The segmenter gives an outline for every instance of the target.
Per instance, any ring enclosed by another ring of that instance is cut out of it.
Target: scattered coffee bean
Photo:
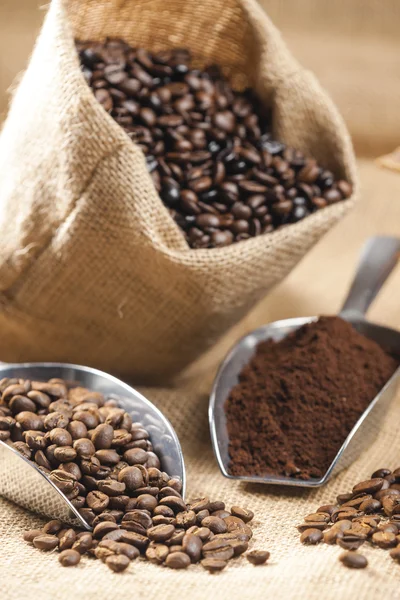
[[[250,522],[253,518],[254,517],[254,513],[250,510],[236,506],[232,506],[231,511],[232,516],[238,517],[239,518],[246,523]]]
[[[227,565],[227,561],[225,561],[213,558],[206,558],[201,561],[202,566],[207,570],[210,572],[218,572],[223,570]]]
[[[118,573],[126,570],[130,563],[129,558],[123,554],[113,555],[108,556],[105,560],[106,565],[113,571]]]
[[[247,553],[246,557],[252,564],[257,565],[265,564],[269,558],[271,554],[267,551],[259,550],[254,550],[252,551]]]
[[[372,535],[372,543],[378,546],[383,549],[392,548],[398,544],[395,534],[387,531],[378,531]]]
[[[398,546],[397,546],[390,551],[390,554],[391,558],[398,562],[400,562],[400,545]]]
[[[59,543],[59,539],[54,535],[46,534],[42,533],[33,539],[33,545],[37,548],[44,551],[49,551],[53,550],[58,547]]]
[[[75,566],[80,562],[81,558],[81,554],[75,550],[70,549],[66,549],[61,552],[59,556],[59,562],[65,567]]]
[[[325,525],[329,528],[323,534],[323,541],[328,544],[337,544],[348,551],[340,556],[340,560],[348,567],[357,568],[363,568],[367,566],[367,559],[356,551],[364,544],[370,544],[383,549],[391,549],[390,554],[393,559],[400,562],[400,497],[397,480],[400,475],[400,469],[391,470],[382,468],[375,471],[369,479],[353,485],[352,492],[340,494],[337,499],[340,506],[326,504],[320,507],[317,512],[308,516],[315,519],[318,513],[328,515]],[[302,534],[300,539],[303,543],[307,537],[307,531],[304,524],[298,527]],[[315,535],[319,538],[320,531],[316,530]]]
[[[340,555],[339,559],[346,567],[359,569],[364,568],[368,565],[368,561],[366,557],[358,553],[353,551],[349,551],[344,553]]]
[[[320,529],[310,528],[310,529],[306,529],[302,534],[300,538],[300,540],[303,544],[314,545],[319,543],[323,539],[323,535]]]
[[[182,552],[173,552],[166,557],[165,564],[166,566],[173,569],[183,569],[187,568],[190,564],[190,557],[186,553]]]
[[[33,543],[33,540],[37,537],[43,534],[43,530],[39,529],[31,529],[33,530],[26,531],[23,536],[24,541],[28,542],[29,543]]]
[[[271,130],[271,111],[264,107],[251,90],[240,92],[233,90],[216,65],[201,70],[192,68],[190,51],[170,50],[162,65],[158,55],[129,45],[119,40],[108,39],[104,42],[76,42],[77,48],[86,79],[97,100],[142,150],[155,187],[174,220],[182,230],[189,245],[193,248],[223,247],[247,238],[269,232],[307,217],[311,213],[350,196],[353,189],[348,182],[334,179],[334,175],[300,152],[272,139]],[[99,423],[88,425],[89,429],[97,427]]]

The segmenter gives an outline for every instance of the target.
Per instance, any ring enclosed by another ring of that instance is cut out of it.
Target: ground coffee
[[[210,248],[229,245],[301,220],[316,210],[350,197],[352,186],[344,180],[335,180],[334,174],[301,153],[271,138],[271,111],[264,108],[251,90],[234,91],[218,66],[213,65],[202,70],[191,67],[191,52],[182,48],[151,53],[141,48],[134,48],[120,40],[108,39],[104,43],[77,42],[83,73],[96,98],[145,154],[147,166],[159,195],[175,221],[183,231],[189,245],[193,248]]]
[[[241,372],[238,385],[232,389],[225,406],[229,438],[230,472],[234,475],[264,475],[268,473],[305,479],[323,476],[356,421],[398,366],[398,362],[374,342],[361,335],[348,323],[338,317],[322,317],[317,322],[303,326],[280,342],[267,341],[260,344],[250,362]]]

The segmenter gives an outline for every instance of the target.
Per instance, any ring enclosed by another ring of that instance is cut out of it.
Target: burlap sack
[[[308,249],[342,216],[352,202],[339,203],[281,231],[217,250],[190,250],[160,200],[147,173],[143,155],[94,98],[81,75],[73,39],[93,39],[116,36],[153,50],[177,45],[191,47],[198,63],[221,62],[236,86],[251,84],[273,109],[275,135],[316,158],[337,175],[356,183],[351,143],[341,118],[314,78],[293,60],[278,32],[254,0],[53,0],[28,68],[17,91],[0,139],[0,302],[0,355],[3,361],[56,360],[88,364],[143,380],[158,380],[174,374],[212,344],[296,264]]]

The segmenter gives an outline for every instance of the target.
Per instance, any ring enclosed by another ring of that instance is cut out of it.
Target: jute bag
[[[162,204],[148,175],[141,151],[95,100],[81,75],[73,38],[98,40],[110,35],[153,50],[174,46],[190,47],[198,64],[220,62],[236,86],[252,85],[273,110],[275,136],[317,158],[337,175],[356,184],[354,159],[348,134],[333,105],[310,73],[302,69],[290,55],[278,32],[254,0],[53,0],[29,65],[16,92],[0,140],[0,358],[7,361],[51,360],[84,363],[139,380],[159,381],[175,374],[210,346],[295,265],[304,254],[349,208],[351,201],[336,204],[282,230],[225,248],[210,250],[191,250]]]

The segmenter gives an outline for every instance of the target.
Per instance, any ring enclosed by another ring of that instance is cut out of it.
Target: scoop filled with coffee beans
[[[222,247],[272,231],[299,221],[316,211],[350,197],[353,187],[310,157],[272,137],[271,111],[260,103],[252,89],[234,90],[218,65],[211,65],[203,69],[192,68],[190,51],[182,48],[153,52],[131,46],[120,40],[108,39],[104,42],[76,41],[83,73],[97,100],[142,150],[154,185],[171,216],[181,229],[190,247],[195,249]]]
[[[51,519],[44,527],[25,532],[24,539],[41,551],[59,550],[59,561],[63,567],[76,566],[85,553],[103,561],[114,572],[126,571],[132,561],[141,555],[148,561],[174,569],[186,569],[190,564],[199,563],[210,572],[220,571],[226,567],[228,561],[246,552],[253,534],[250,524],[254,515],[250,509],[233,506],[228,510],[224,502],[203,497],[187,502],[182,498],[182,478],[168,474],[161,466],[164,457],[158,456],[152,443],[150,430],[154,430],[154,418],[148,430],[135,419],[135,414],[119,407],[117,399],[57,378],[44,381],[5,377],[0,382],[0,467],[6,469],[7,447],[17,451],[57,487],[60,496],[78,512],[87,529],[63,523],[61,519]],[[248,560],[254,564],[264,564],[270,556],[268,552],[255,549],[248,553]],[[6,493],[10,478],[16,479],[14,474],[0,473],[0,492]],[[28,491],[33,497],[43,492],[37,487]],[[29,482],[18,481],[21,488]]]

